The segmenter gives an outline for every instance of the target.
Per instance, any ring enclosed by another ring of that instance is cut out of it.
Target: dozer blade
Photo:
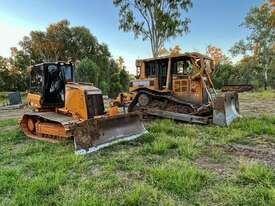
[[[149,109],[151,110],[144,112],[147,114],[152,115],[158,117],[170,119],[180,121],[192,123],[204,124],[208,124],[209,122],[208,117],[203,117],[189,114],[185,114],[181,113],[167,111],[155,109]]]
[[[239,107],[238,93],[234,92],[225,92],[227,93],[223,93],[219,96],[217,96],[214,102],[213,113],[213,123],[217,125],[226,126],[227,126],[235,119],[241,116],[240,114]]]
[[[100,149],[122,141],[129,141],[135,139],[143,134],[147,132],[143,124],[140,119],[139,115],[135,113],[129,113],[127,114],[121,114],[114,116],[110,117],[106,116],[98,118],[88,120],[81,123],[76,127],[73,133],[75,146],[75,154],[84,154],[94,152]]]

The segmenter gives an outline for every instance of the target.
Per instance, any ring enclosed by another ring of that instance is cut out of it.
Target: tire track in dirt
[[[254,161],[265,164],[268,166],[275,167],[275,149],[266,145],[253,145],[255,146],[236,144],[231,144],[229,145],[223,145],[224,150],[230,154],[239,158],[244,157],[248,158],[249,160]]]

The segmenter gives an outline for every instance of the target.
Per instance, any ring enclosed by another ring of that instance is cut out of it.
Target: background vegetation
[[[234,64],[230,60],[230,59],[223,54],[221,50],[210,45],[207,50],[210,55],[215,60],[216,66],[215,81],[217,86],[220,87],[224,84],[232,83],[239,84],[237,83],[253,84],[256,88],[263,87],[266,89],[269,87],[275,88],[275,0],[264,1],[264,3],[258,7],[251,8],[241,25],[250,31],[250,34],[245,39],[238,42],[229,50],[233,56],[242,55],[242,57],[240,61]]]
[[[11,48],[11,58],[6,58],[0,57],[0,91],[7,91],[18,90],[23,91],[28,88],[28,74],[27,69],[29,65],[42,62],[40,61],[66,61],[70,60],[76,63],[76,73],[77,81],[82,82],[91,82],[103,90],[104,94],[108,94],[112,97],[127,87],[129,79],[129,75],[126,71],[121,61],[115,61],[112,57],[107,45],[103,43],[99,43],[86,27],[80,26],[72,27],[66,19],[59,22],[51,24],[46,28],[46,31],[32,31],[29,36],[25,36],[19,43],[21,49],[15,48]]]

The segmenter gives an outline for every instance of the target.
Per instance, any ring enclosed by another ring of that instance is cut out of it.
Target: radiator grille
[[[104,104],[102,94],[90,94],[92,95],[87,95],[86,98],[87,104],[88,118],[93,118],[95,116],[99,115],[103,115],[104,113]]]

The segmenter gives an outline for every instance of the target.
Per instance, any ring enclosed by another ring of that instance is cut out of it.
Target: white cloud
[[[7,23],[0,20],[0,56],[9,57],[10,55],[10,48],[18,46],[18,42],[24,38],[22,37],[29,34],[29,30],[16,26],[17,25]]]

